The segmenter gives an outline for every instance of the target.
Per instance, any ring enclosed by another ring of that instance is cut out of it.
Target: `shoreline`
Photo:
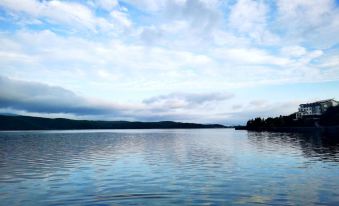
[[[317,133],[326,135],[335,136],[335,135],[339,136],[339,125],[335,125],[331,126],[327,126],[311,127],[255,127],[239,126],[235,127],[235,130],[242,130],[255,131],[262,132],[260,131],[276,132],[280,132],[299,133]]]

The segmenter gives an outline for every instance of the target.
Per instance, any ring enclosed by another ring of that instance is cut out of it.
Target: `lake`
[[[0,205],[160,205],[263,205],[339,205],[339,143],[332,138],[326,138],[313,135],[260,132],[236,131],[232,129],[179,129],[177,130],[100,130],[52,131],[0,132]]]

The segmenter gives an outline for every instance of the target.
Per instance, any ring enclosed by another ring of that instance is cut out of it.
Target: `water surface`
[[[91,130],[67,131],[0,132],[0,205],[167,205],[254,205],[258,204],[281,205],[339,205],[339,143],[332,138],[325,138],[309,135],[260,132],[237,131],[230,129],[197,129],[195,130]]]

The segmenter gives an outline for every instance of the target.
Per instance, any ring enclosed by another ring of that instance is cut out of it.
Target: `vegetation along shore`
[[[322,101],[306,104],[300,104],[299,111],[290,115],[286,116],[263,118],[258,117],[254,119],[249,120],[245,126],[239,126],[235,128],[239,130],[242,129],[256,131],[266,131],[289,132],[317,132],[332,135],[339,135],[339,106],[335,103],[331,106],[325,106],[323,110],[321,106],[326,103],[326,101],[333,101],[331,100]],[[306,105],[309,107],[304,107]]]

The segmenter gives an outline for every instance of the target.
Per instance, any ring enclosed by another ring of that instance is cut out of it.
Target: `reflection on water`
[[[281,133],[259,132],[248,132],[249,141],[253,144],[258,146],[262,145],[264,150],[270,148],[274,148],[278,149],[283,147],[288,149],[295,148],[301,151],[306,158],[313,159],[318,159],[324,161],[328,161],[339,162],[339,138],[330,137],[308,134],[301,134]]]
[[[0,205],[147,205],[178,205],[262,204],[283,205],[339,205],[339,143],[333,138],[327,138],[308,135],[259,132],[236,131],[228,129],[206,129],[202,130],[112,130],[90,131],[64,131],[0,132]]]

